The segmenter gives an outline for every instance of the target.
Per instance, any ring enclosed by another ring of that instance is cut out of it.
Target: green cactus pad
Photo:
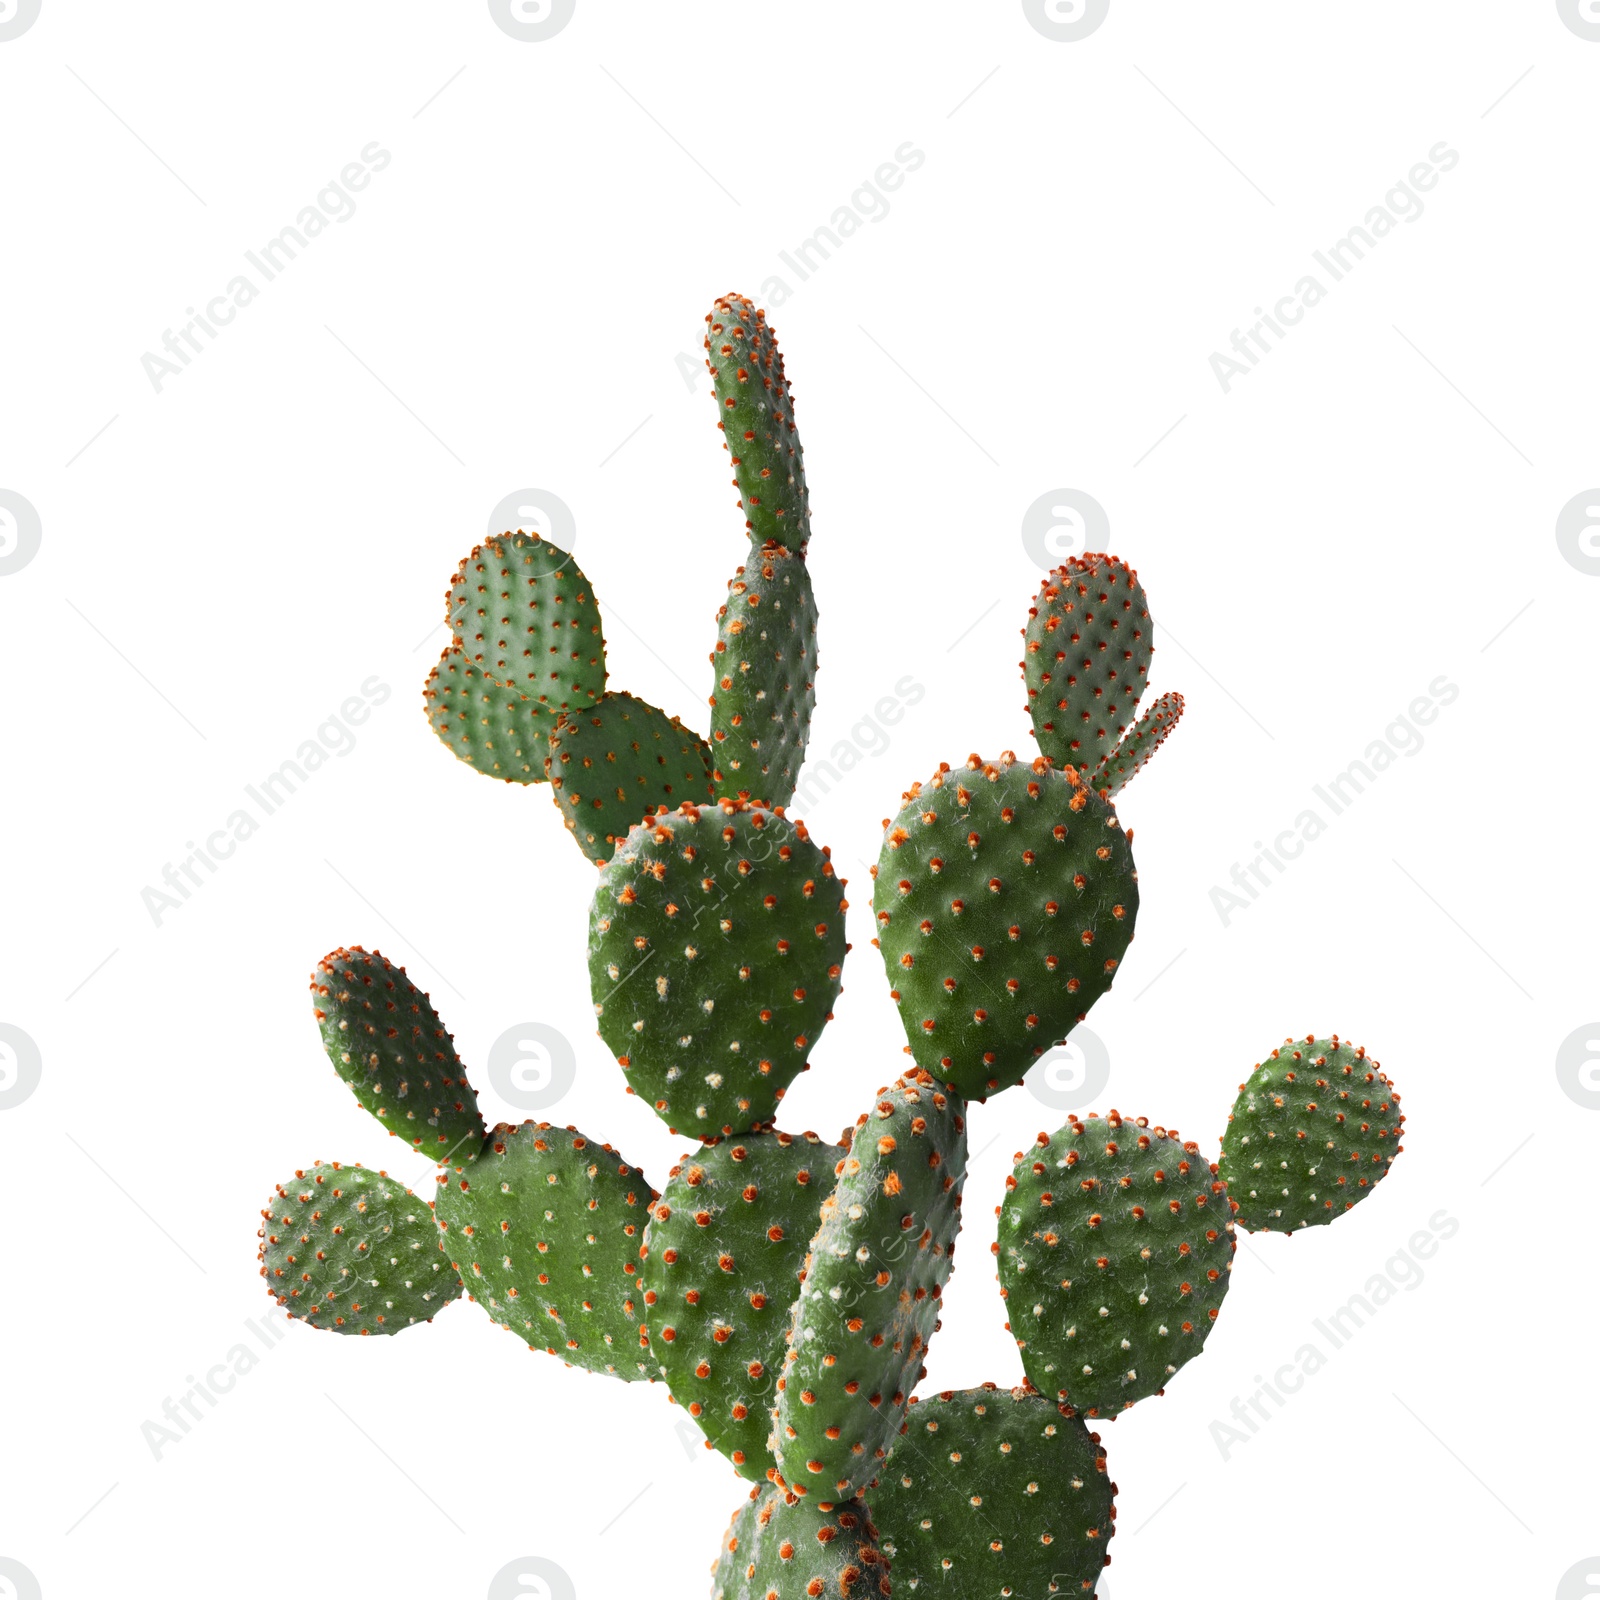
[[[732,1519],[713,1573],[713,1600],[796,1600],[809,1595],[860,1600],[892,1593],[887,1563],[877,1547],[877,1532],[866,1507],[860,1501],[815,1503],[777,1490],[756,1490]]]
[[[790,1313],[821,1202],[833,1188],[835,1166],[845,1152],[809,1133],[799,1136],[770,1132],[732,1138],[686,1158],[673,1172],[651,1214],[641,1272],[652,1353],[674,1397],[742,1476],[763,1483],[774,1461],[768,1448],[774,1387],[784,1352]]]
[[[1192,1144],[1142,1118],[1128,1122],[1114,1111],[1104,1118],[1072,1119],[1051,1138],[1041,1133],[1033,1150],[1019,1155],[999,1214],[998,1273],[1025,1371],[1033,1386],[1084,1414],[1112,1416],[1155,1392],[1204,1346],[1228,1288],[1235,1242],[1226,1186]]]
[[[718,642],[710,659],[717,675],[712,697],[711,741],[716,792],[783,807],[791,800],[803,762],[815,700],[817,608],[805,562],[778,544],[770,544],[753,550],[728,585],[728,600],[718,612]]]
[[[1091,1595],[1108,1558],[1107,1547],[1114,1531],[1116,1486],[1109,1480],[1099,1438],[1066,1408],[1024,1387],[1005,1392],[988,1383],[979,1388],[915,1400],[870,1502],[897,1594],[983,1596]]]
[[[1182,695],[1174,691],[1160,695],[1096,768],[1090,780],[1092,787],[1105,797],[1114,796],[1146,764],[1176,726],[1183,713],[1185,701]]]
[[[963,1102],[920,1071],[898,1079],[857,1123],[834,1190],[822,1206],[790,1332],[774,1417],[774,1439],[782,1483],[815,1499],[847,1498],[870,1488],[901,1424],[908,1397],[921,1375],[924,1351],[938,1325],[943,1286],[950,1272],[968,1155]]]
[[[544,782],[549,738],[558,723],[555,715],[521,692],[495,683],[470,661],[458,646],[451,644],[429,674],[424,690],[424,706],[431,726],[452,754],[487,776],[524,784]]]
[[[463,560],[448,592],[448,620],[454,641],[492,681],[516,689],[557,712],[585,707],[598,700],[606,687],[606,658],[601,619],[591,586],[572,556],[536,533],[517,532],[484,541]]]
[[[391,1132],[437,1163],[461,1165],[476,1159],[486,1133],[475,1095],[451,1038],[426,995],[411,982],[402,967],[390,963],[382,954],[352,947],[336,949],[319,962],[310,985],[323,1046],[338,1075],[350,1086],[357,1100]]]
[[[644,1096],[671,1128],[711,1140],[770,1124],[785,1088],[800,1071],[832,1013],[846,952],[844,882],[835,876],[827,849],[813,843],[803,825],[763,806],[725,799],[710,807],[687,806],[647,820],[632,831],[601,874],[590,912],[589,972],[599,1032],[629,1076],[630,1091]]]
[[[712,798],[711,755],[704,741],[679,721],[631,694],[614,691],[586,710],[565,715],[550,739],[546,769],[558,808],[585,855],[602,866],[633,825],[662,808]]]
[[[719,298],[706,318],[708,329],[704,345],[718,405],[719,424],[735,470],[734,482],[752,542],[758,545],[773,541],[802,556],[810,536],[808,503],[802,450],[794,421],[792,392],[786,378],[782,355],[763,311],[738,293]]]
[[[610,1145],[589,1140],[575,1129],[530,1122],[495,1127],[478,1162],[463,1175],[443,1176],[436,1205],[443,1246],[469,1292],[496,1323],[572,1365],[633,1381],[654,1376],[640,1333],[641,1302],[637,1258],[655,1193],[642,1173],[619,1157]]]
[[[994,763],[972,756],[957,774],[943,764],[929,784],[912,786],[897,817],[888,825],[875,874],[874,902],[879,944],[915,1063],[966,1096],[977,1099],[1019,1082],[1035,1059],[1061,1041],[1107,989],[1133,935],[1139,897],[1131,847],[1111,806],[1071,770],[1055,771],[1044,758],[1020,764],[1009,751]]]
[[[341,1334],[392,1335],[427,1320],[462,1293],[461,1281],[440,1251],[432,1205],[384,1173],[346,1164],[316,1162],[279,1186],[262,1215],[258,1259],[270,1293],[292,1316]]]
[[[1237,1221],[1248,1230],[1284,1232],[1330,1223],[1372,1192],[1400,1152],[1404,1118],[1393,1084],[1364,1050],[1334,1036],[1287,1040],[1242,1083],[1223,1138],[1220,1172],[1227,1185]]]
[[[1041,751],[1057,765],[1092,770],[1107,756],[1132,718],[1146,684],[1154,636],[1145,597],[1135,572],[1115,556],[1092,553],[1072,558],[1044,578],[1023,632],[1027,647],[1023,664],[1029,710]]]

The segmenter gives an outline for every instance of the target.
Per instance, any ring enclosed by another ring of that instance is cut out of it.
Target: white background
[[[258,1212],[273,1183],[315,1158],[368,1162],[429,1186],[427,1166],[384,1138],[324,1063],[305,994],[311,962],[340,942],[376,944],[431,990],[494,1116],[514,1117],[480,1067],[505,1029],[538,1020],[574,1042],[579,1081],[550,1116],[613,1142],[660,1181],[682,1147],[623,1086],[589,1016],[583,936],[592,877],[543,791],[492,784],[445,756],[418,709],[450,574],[504,495],[536,485],[565,499],[608,622],[612,679],[704,728],[713,610],[744,545],[698,348],[712,295],[733,288],[774,299],[811,477],[822,660],[813,752],[853,739],[866,754],[808,814],[853,887],[847,990],[784,1119],[834,1136],[905,1059],[870,933],[865,865],[903,787],[971,751],[1030,750],[1017,638],[1038,573],[1019,536],[1026,508],[1057,487],[1093,495],[1148,587],[1157,628],[1152,687],[1186,692],[1185,722],[1120,803],[1142,870],[1137,943],[1090,1024],[1112,1059],[1106,1101],[1215,1145],[1238,1081],[1284,1034],[1336,1030],[1368,1045],[1404,1093],[1407,1151],[1382,1190],[1332,1230],[1245,1242],[1216,1337],[1168,1392],[1103,1430],[1121,1500],[1106,1595],[1551,1594],[1600,1544],[1594,1513],[1595,1113],[1558,1086],[1557,1046],[1595,1017],[1592,701],[1600,579],[1562,558],[1557,513],[1600,479],[1595,440],[1596,44],[1565,25],[1555,2],[1313,6],[1121,0],[1081,43],[1046,39],[1016,3],[671,7],[591,0],[547,43],[513,40],[481,4],[151,8],[46,0],[36,25],[0,48],[4,205],[0,484],[38,509],[41,551],[0,583],[8,710],[3,1021],[37,1042],[43,1081],[0,1119],[0,1280],[6,1284],[0,1547],[53,1600],[93,1594],[479,1596],[519,1557],[555,1563],[577,1597],[698,1596],[742,1487],[666,1398],[535,1357],[464,1303],[397,1341],[337,1340],[298,1326],[158,1461],[140,1428],[270,1311],[254,1262]],[[1022,1088],[974,1111],[967,1221],[928,1386],[1020,1378],[987,1251],[1011,1153],[1064,1117]],[[393,691],[356,738],[157,927],[140,896],[372,676]],[[374,140],[393,158],[336,222],[157,393],[140,363]],[[1209,363],[1443,140],[1459,162],[1229,394]],[[1441,674],[1460,694],[1258,900],[1222,921],[1210,892],[1296,819]],[[1300,1347],[1442,1210],[1458,1230],[1283,1409],[1225,1458],[1211,1427]],[[907,142],[926,159],[807,281],[781,263]],[[862,721],[907,673],[926,693],[884,737]]]

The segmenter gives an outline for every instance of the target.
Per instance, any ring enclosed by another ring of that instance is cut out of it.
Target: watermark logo
[[[184,1390],[176,1397],[165,1396],[158,1418],[146,1418],[140,1425],[141,1436],[158,1465],[168,1450],[183,1443],[234,1388],[241,1377],[249,1375],[264,1359],[262,1352],[269,1352],[287,1337],[288,1317],[268,1312],[257,1321],[246,1317],[243,1323],[258,1349],[239,1341],[201,1374],[186,1373]]]
[[[25,568],[37,554],[42,540],[42,526],[38,512],[26,498],[12,491],[0,489],[0,576],[8,576]]]
[[[1574,1103],[1585,1109],[1600,1110],[1600,1021],[1577,1028],[1563,1040],[1556,1053],[1556,1076],[1562,1090]]]
[[[42,1075],[42,1059],[38,1046],[26,1032],[12,1025],[0,1023],[0,1111],[12,1109],[27,1101],[38,1086]]]
[[[1069,488],[1057,488],[1040,495],[1027,509],[1021,522],[1021,538],[1025,553],[1041,570],[1048,571],[1060,566],[1070,557],[1104,550],[1109,540],[1109,518],[1099,502],[1084,492]]]
[[[574,550],[577,535],[575,515],[560,497],[545,489],[530,487],[514,491],[499,501],[490,513],[486,530],[489,538],[498,537],[508,532],[538,533],[569,553]]]
[[[897,681],[891,694],[881,697],[871,711],[863,715],[849,730],[848,737],[837,740],[827,755],[813,747],[789,807],[790,814],[808,814],[867,757],[879,757],[889,750],[893,738],[888,730],[903,721],[907,710],[923,701],[927,689],[913,676],[908,674]]]
[[[1600,1595],[1600,1557],[1593,1557],[1579,1562],[1567,1571],[1560,1580],[1556,1593],[1556,1600],[1593,1600]]]
[[[1091,35],[1103,24],[1109,14],[1110,0],[1023,0],[1023,11],[1031,26],[1044,37],[1056,42],[1075,42]]]
[[[1600,487],[1583,492],[1569,500],[1558,515],[1555,528],[1557,546],[1564,559],[1576,570],[1586,575],[1600,575]]]
[[[20,1562],[0,1556],[0,1600],[41,1600],[42,1594],[40,1585],[30,1570]]]
[[[1600,41],[1600,0],[1556,0],[1556,8],[1562,20],[1571,31],[1580,38],[1592,42]]]
[[[533,1021],[516,1024],[499,1035],[488,1052],[488,1077],[495,1091],[506,1103],[525,1111],[545,1110],[557,1104],[573,1086],[576,1074],[576,1055],[571,1043],[555,1028]]]
[[[490,15],[501,30],[518,42],[541,42],[557,35],[570,23],[575,13],[576,0],[489,0]]]
[[[576,1590],[570,1578],[560,1566],[548,1560],[529,1556],[513,1560],[497,1572],[490,1583],[487,1594],[488,1600],[576,1600]]]
[[[1109,1083],[1111,1068],[1109,1053],[1103,1041],[1088,1028],[1080,1025],[1073,1030],[1065,1043],[1046,1053],[1028,1070],[1023,1082],[1035,1099],[1050,1109],[1064,1111],[1081,1109],[1090,1106],[1104,1096]]]
[[[38,19],[41,11],[42,0],[0,0],[0,42],[7,42],[20,36],[29,30]],[[36,1586],[32,1593],[37,1593]]]

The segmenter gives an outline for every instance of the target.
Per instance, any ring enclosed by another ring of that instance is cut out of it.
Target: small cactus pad
[[[820,1204],[833,1187],[835,1165],[845,1152],[810,1133],[799,1136],[772,1131],[730,1139],[685,1158],[673,1171],[651,1214],[641,1272],[652,1353],[673,1395],[744,1477],[763,1483],[773,1462],[768,1446],[774,1385],[782,1360],[790,1315]]]
[[[765,1126],[832,1014],[846,951],[844,882],[835,877],[828,851],[814,844],[802,824],[761,806],[725,799],[649,818],[631,831],[601,873],[590,911],[589,972],[599,1032],[629,1076],[630,1084],[673,1129],[711,1140]]]
[[[485,775],[525,785],[545,781],[549,734],[556,728],[556,716],[519,690],[506,688],[485,676],[455,644],[450,645],[430,673],[424,689],[424,706],[431,726],[450,752]]]
[[[662,807],[712,798],[710,751],[702,739],[676,719],[629,693],[608,693],[592,707],[567,714],[549,740],[547,768],[557,805],[586,856],[602,865],[633,824]]]
[[[486,1134],[477,1099],[450,1036],[427,996],[381,954],[353,947],[336,949],[319,962],[310,983],[316,1017],[325,1050],[338,1075],[350,1086],[358,1101],[391,1131],[436,1163],[462,1165],[475,1160]]]
[[[999,1275],[1026,1375],[1037,1389],[1090,1416],[1113,1415],[1161,1389],[1183,1364],[1201,1352],[1229,1285],[1235,1243],[1226,1187],[1193,1145],[1143,1119],[1124,1120],[1114,1110],[1106,1117],[1073,1118],[1052,1138],[1040,1133],[1035,1148],[1018,1156],[999,1215]]]
[[[710,659],[716,674],[711,704],[711,744],[716,792],[781,806],[790,802],[803,764],[815,698],[817,609],[806,564],[779,544],[770,544],[753,550],[728,585],[728,600],[718,612],[718,641]]]
[[[1041,751],[1057,765],[1092,771],[1109,752],[1131,720],[1146,684],[1154,636],[1145,597],[1135,572],[1115,556],[1093,553],[1073,557],[1045,577],[1023,630],[1026,647],[1023,669],[1029,710]]]
[[[590,584],[571,555],[535,533],[516,532],[487,540],[463,560],[448,593],[448,620],[454,639],[474,664],[495,682],[517,689],[556,712],[588,706],[600,698],[606,684],[606,655],[600,615]]]
[[[432,1205],[380,1171],[318,1161],[279,1186],[261,1217],[259,1261],[270,1292],[290,1315],[341,1334],[392,1335],[427,1320],[461,1294],[461,1281],[440,1250]]]
[[[972,755],[960,772],[943,765],[929,783],[914,785],[886,832],[873,877],[878,940],[914,1061],[967,1097],[980,1098],[1019,1082],[1037,1057],[1060,1042],[1108,987],[1133,935],[1139,897],[1131,847],[1111,806],[1072,770],[1057,771],[1043,758],[1020,764],[1009,751],[992,763]]]
[[[713,1573],[713,1600],[793,1600],[813,1596],[862,1600],[891,1594],[888,1563],[877,1547],[877,1533],[868,1510],[860,1501],[818,1503],[771,1489],[756,1489],[732,1519]]]
[[[848,1155],[839,1163],[837,1186],[824,1202],[794,1314],[775,1413],[775,1450],[783,1483],[813,1499],[845,1498],[870,1488],[901,1425],[908,1396],[920,1378],[925,1349],[935,1330],[957,1233],[967,1148],[963,1102],[921,1072],[905,1075],[880,1093],[871,1111],[857,1121]]]
[[[786,379],[783,358],[764,313],[748,299],[736,293],[718,299],[708,316],[704,346],[713,382],[724,443],[732,459],[747,530],[755,545],[773,541],[802,556],[811,532],[802,448],[794,422],[792,393]]]
[[[1114,1529],[1114,1493],[1099,1440],[1070,1410],[1023,1387],[1008,1392],[991,1385],[915,1400],[869,1503],[892,1569],[895,1594],[1034,1597],[1093,1594]]]
[[[1223,1138],[1220,1167],[1240,1225],[1251,1231],[1283,1232],[1330,1223],[1367,1196],[1385,1175],[1399,1152],[1404,1118],[1393,1084],[1364,1050],[1338,1038],[1288,1039],[1242,1083]]]
[[[620,1158],[610,1145],[588,1140],[575,1129],[530,1122],[495,1127],[481,1159],[463,1175],[442,1175],[436,1210],[444,1248],[471,1295],[496,1323],[520,1335],[531,1348],[555,1354],[570,1364],[632,1381],[652,1375],[640,1330],[641,1299],[637,1260],[651,1204],[657,1197],[643,1174]]]
[[[1172,690],[1159,696],[1121,739],[1113,750],[1104,757],[1090,779],[1091,785],[1104,796],[1114,796],[1146,764],[1176,726],[1182,715],[1185,703],[1182,695]]]

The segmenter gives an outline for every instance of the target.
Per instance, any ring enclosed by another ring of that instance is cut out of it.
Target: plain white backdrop
[[[425,1189],[431,1171],[364,1116],[321,1056],[305,989],[312,962],[338,943],[377,945],[431,990],[494,1116],[520,1118],[482,1068],[507,1030],[553,1029],[574,1047],[576,1081],[544,1115],[613,1142],[660,1181],[683,1147],[623,1085],[589,1014],[583,935],[592,877],[543,790],[491,784],[444,754],[419,710],[450,573],[504,499],[536,488],[565,502],[607,619],[612,680],[704,728],[714,610],[744,543],[698,346],[713,295],[737,288],[768,303],[793,379],[811,483],[822,652],[813,746],[841,775],[801,810],[854,888],[845,994],[784,1119],[833,1137],[905,1060],[866,910],[881,821],[939,761],[1032,747],[1017,661],[1043,524],[1062,553],[1087,526],[1142,573],[1156,622],[1152,690],[1182,689],[1188,716],[1118,807],[1135,834],[1143,897],[1136,944],[1090,1024],[1110,1067],[1094,1105],[1175,1125],[1213,1151],[1239,1080],[1284,1034],[1336,1030],[1369,1046],[1405,1096],[1407,1148],[1382,1190],[1333,1229],[1244,1242],[1216,1336],[1167,1393],[1102,1430],[1121,1498],[1107,1596],[1586,1595],[1600,1566],[1594,1467],[1596,1039],[1593,707],[1600,580],[1592,533],[1596,454],[1595,178],[1600,17],[1576,1],[1324,7],[1113,0],[1059,41],[1019,3],[664,7],[588,0],[548,39],[516,39],[483,3],[222,8],[9,0],[1,15],[0,627],[8,693],[0,1143],[0,1281],[5,1282],[0,1594],[43,1595],[699,1596],[742,1486],[658,1387],[622,1386],[530,1353],[465,1302],[399,1340],[340,1340],[274,1318],[255,1266],[257,1214],[273,1183],[317,1157],[380,1165]],[[1022,1087],[974,1111],[966,1222],[928,1387],[1020,1379],[988,1248],[1011,1154],[1065,1114]],[[259,827],[173,909],[144,892],[242,808]],[[175,1443],[150,1444],[164,1404],[229,1364],[245,1370]],[[327,759],[268,817],[245,791],[319,738]],[[1280,1408],[1246,1401],[1311,1344],[1327,1359]],[[250,258],[312,207],[325,220],[270,278]],[[1313,810],[1325,826],[1281,871],[1255,860]],[[1360,1293],[1375,1310],[1337,1349],[1315,1327]],[[1360,759],[1373,776],[1336,814],[1315,791]],[[1372,241],[1336,275],[1315,258],[1361,225]]]

